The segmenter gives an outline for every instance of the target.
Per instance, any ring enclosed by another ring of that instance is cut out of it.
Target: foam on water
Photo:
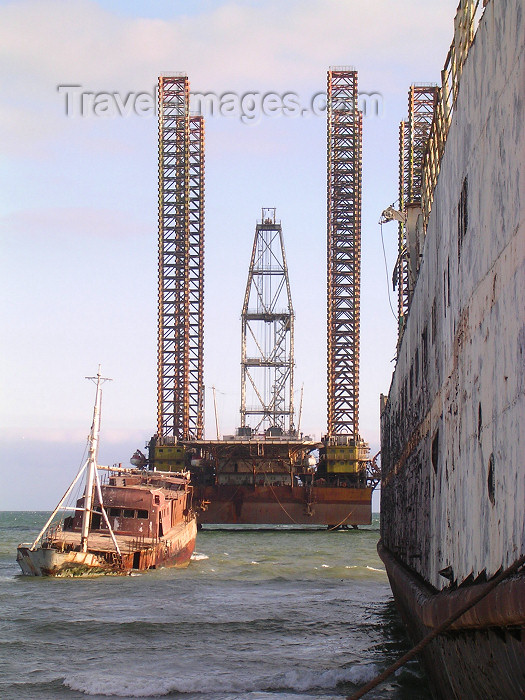
[[[297,691],[305,691],[317,689],[336,689],[337,686],[343,683],[352,683],[356,685],[360,685],[369,681],[376,676],[378,672],[378,668],[376,664],[370,663],[371,664],[357,665],[345,668],[337,668],[320,671],[313,671],[306,669],[289,671],[283,675],[283,684],[273,687],[282,687]]]
[[[187,678],[164,678],[147,676],[137,677],[132,675],[120,676],[113,674],[104,676],[97,672],[75,674],[64,678],[63,683],[68,688],[93,696],[134,698],[167,696],[173,693],[190,694],[196,693],[216,697],[218,693],[233,693],[244,699],[245,694],[262,693],[270,691],[291,691],[295,693],[318,690],[336,690],[337,686],[346,683],[351,683],[357,686],[364,684],[376,676],[378,672],[378,666],[372,663],[342,668],[337,668],[320,671],[313,671],[309,669],[296,669],[270,676],[262,675],[256,678],[244,678],[237,675],[200,674]]]
[[[65,678],[63,682],[65,686],[92,696],[122,697],[127,698],[154,697],[164,696],[174,693],[188,694],[195,693],[215,697],[217,693],[237,693],[252,692],[260,689],[255,682],[237,680],[235,677],[227,677],[203,673],[187,678],[133,677],[102,677],[97,673],[89,674],[85,673]]]
[[[208,555],[202,553],[194,552],[191,557],[191,561],[200,561],[209,559]]]

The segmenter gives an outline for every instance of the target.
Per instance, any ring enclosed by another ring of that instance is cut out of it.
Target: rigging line
[[[74,492],[70,492],[68,498],[63,502],[67,506],[73,503],[77,504],[76,503],[83,492],[82,483],[78,482],[73,497],[72,494]],[[85,444],[81,461],[75,477],[75,483],[80,473],[83,472],[86,463],[88,450],[90,441],[88,436]],[[62,524],[65,518],[66,509],[58,509],[63,512],[61,512],[57,522],[60,524]]]
[[[77,482],[74,496],[72,490],[62,505],[68,506],[71,504],[76,503],[83,492],[83,488],[81,482]],[[75,481],[80,474],[84,469],[86,461],[89,443],[89,437],[88,437],[85,445],[81,463],[78,469],[75,477]],[[65,519],[67,508],[61,508],[56,512],[60,514],[56,524],[62,525]]]
[[[86,440],[86,444],[85,444],[83,453],[81,461],[78,469],[77,474],[83,469],[86,460],[89,444],[89,435]]]
[[[51,523],[57,513],[63,505],[73,489],[82,474],[88,465],[87,459],[83,467],[77,474],[75,478],[68,488],[61,500],[54,510],[44,526],[30,548],[32,552],[35,549],[38,542],[44,534],[47,529]]]
[[[498,586],[503,580],[516,573],[525,565],[525,555],[523,555],[506,569],[488,583],[486,587],[476,596],[471,599],[468,603],[452,614],[442,623],[426,636],[415,646],[408,652],[383,672],[351,696],[347,696],[347,700],[358,700],[368,693],[368,692],[382,683],[395,672],[418,654],[435,638],[444,632],[457,620],[465,613],[472,608]]]
[[[386,278],[387,282],[387,288],[389,304],[393,315],[397,323],[398,318],[393,309],[390,294],[390,286],[388,272],[388,267],[384,242],[382,223],[380,223],[381,237],[383,253],[385,265]]]
[[[112,541],[115,547],[117,553],[120,559],[122,555],[113,530],[110,524],[106,510],[103,501],[100,479],[97,468],[95,468],[95,479],[96,489],[99,500],[100,507],[106,524],[108,528]],[[122,558],[120,562],[122,565]]]
[[[268,484],[273,495],[277,502],[280,506],[282,509],[290,519],[294,523],[299,525],[300,523],[294,519],[282,504],[279,500],[279,499],[275,493],[272,485]]]

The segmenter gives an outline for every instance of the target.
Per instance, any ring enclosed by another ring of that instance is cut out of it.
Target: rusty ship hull
[[[438,636],[424,651],[422,659],[430,681],[433,697],[443,699],[455,698],[498,699],[517,699],[525,696],[525,576],[515,576],[502,583],[449,627],[446,633]],[[377,550],[385,565],[397,607],[412,639],[418,642],[441,626],[449,617],[460,610],[471,600],[490,585],[485,582],[454,590],[439,591],[424,583],[400,562],[387,548],[380,544]]]
[[[115,551],[108,534],[92,535],[87,553],[80,551],[80,533],[64,532],[46,546],[32,552],[30,544],[18,546],[17,559],[23,574],[33,576],[70,577],[108,575],[126,575],[135,570],[139,571],[167,567],[184,568],[188,566],[195,547],[197,528],[195,517],[170,530],[163,538],[149,541],[141,540],[139,544],[134,536],[119,536],[117,540],[122,552],[121,557],[114,557]]]
[[[396,370],[381,412],[382,481],[381,492],[381,539],[378,550],[386,566],[395,600],[414,642],[419,642],[486,588],[498,573],[519,562],[525,551],[525,489],[523,436],[525,432],[525,234],[522,203],[525,193],[523,105],[525,101],[524,12],[519,0],[500,3],[490,0],[484,4],[461,2],[455,24],[456,32],[443,75],[449,81],[452,63],[457,76],[448,95],[455,97],[451,117],[441,105],[450,84],[445,82],[438,96],[432,128],[447,124],[433,147],[431,129],[423,171],[431,179],[440,166],[430,201],[422,190],[422,217],[427,217],[415,283],[398,345]],[[522,569],[502,583],[420,651],[434,698],[512,699],[525,697],[525,575]],[[482,13],[475,35],[471,19],[475,11]]]
[[[84,498],[77,500],[75,515],[65,519],[60,525],[49,528],[38,548],[24,542],[17,548],[17,559],[23,574],[33,576],[69,577],[130,574],[132,570],[143,571],[164,567],[187,567],[194,551],[197,532],[196,516],[191,507],[192,491],[187,477],[175,474],[162,474],[140,470],[118,470],[110,474],[108,483],[101,486],[101,493],[110,528],[103,518],[100,500],[95,498],[86,548],[81,545],[82,514],[84,506]]]
[[[250,486],[221,485],[217,486],[196,487],[195,496],[196,500],[207,504],[204,510],[198,511],[198,524],[236,524],[323,525],[335,527],[365,525],[371,524],[371,488],[332,487],[268,486]]]
[[[21,543],[17,549],[17,561],[24,575],[62,577],[93,576],[130,573],[132,569],[144,570],[165,566],[187,566],[194,550],[197,528],[196,520],[192,505],[192,490],[188,472],[181,471],[177,473],[146,470],[139,451],[133,455],[132,463],[142,463],[142,469],[125,469],[120,465],[101,467],[97,462],[100,433],[102,394],[102,385],[109,379],[102,377],[100,364],[96,375],[86,378],[97,383],[91,428],[87,445],[87,458],[33,543]],[[84,483],[82,496],[76,499],[75,505],[70,505],[75,489],[80,487],[82,478]]]

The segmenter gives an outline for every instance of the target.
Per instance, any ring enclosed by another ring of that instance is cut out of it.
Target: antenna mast
[[[87,551],[89,533],[93,504],[98,454],[98,446],[100,430],[101,405],[102,397],[102,384],[106,381],[112,381],[101,376],[101,368],[99,364],[98,372],[96,377],[85,377],[96,383],[96,395],[93,414],[93,420],[90,433],[88,440],[88,451],[86,480],[84,494],[83,513],[81,531],[80,549],[83,553]]]

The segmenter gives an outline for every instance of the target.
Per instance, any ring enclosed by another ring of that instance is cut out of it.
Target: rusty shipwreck
[[[195,515],[192,509],[192,491],[188,473],[164,473],[139,469],[108,468],[98,465],[97,458],[100,427],[101,389],[102,379],[100,371],[95,379],[97,388],[92,426],[88,441],[88,458],[34,542],[19,544],[17,551],[17,560],[24,575],[65,577],[127,574],[134,570],[145,570],[160,567],[184,567],[188,565],[194,549],[197,529]],[[65,504],[82,477],[86,477],[83,494],[72,507]]]
[[[409,95],[409,117],[400,128],[400,206],[386,209],[382,219],[399,221],[399,256],[395,273],[399,287],[399,334],[396,365],[388,396],[381,401],[382,485],[380,554],[386,566],[396,603],[414,641],[420,641],[489,586],[498,573],[514,566],[515,572],[426,646],[421,655],[435,698],[525,698],[525,572],[519,568],[525,549],[525,240],[523,200],[525,192],[525,134],[523,113],[525,98],[524,6],[520,0],[474,2],[461,0],[456,16],[454,37],[442,74],[442,85],[412,86]]]

